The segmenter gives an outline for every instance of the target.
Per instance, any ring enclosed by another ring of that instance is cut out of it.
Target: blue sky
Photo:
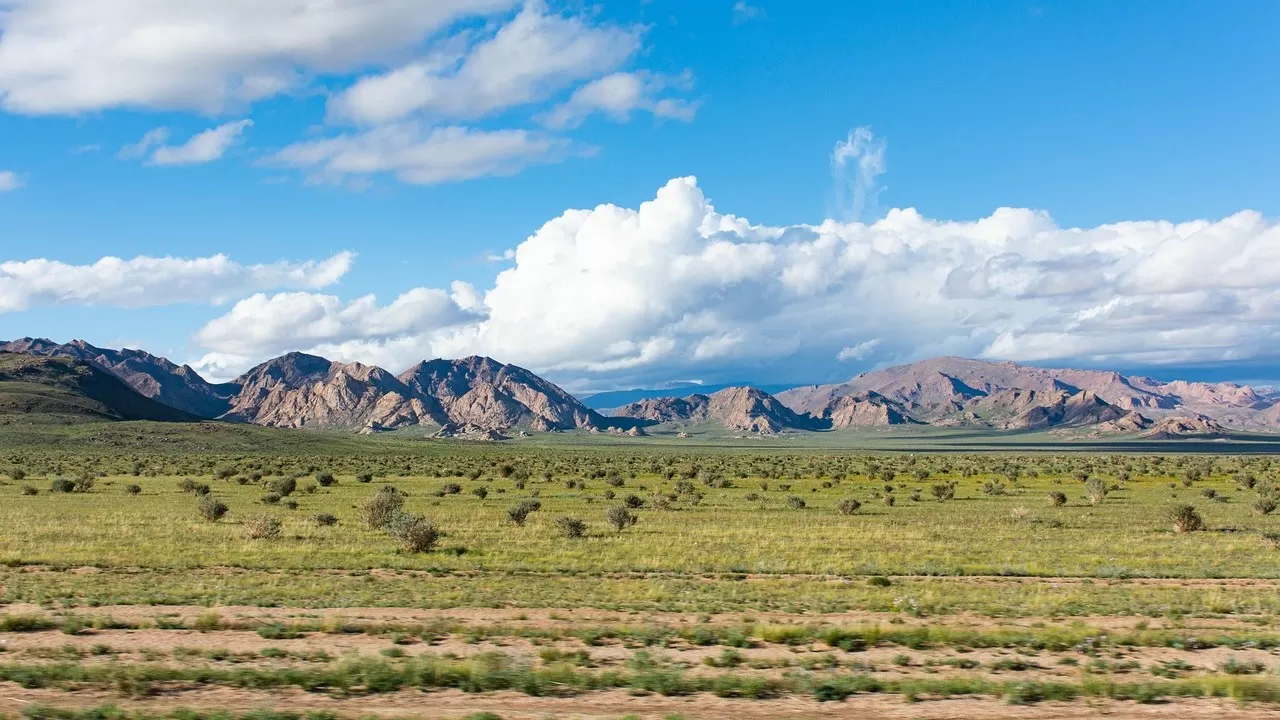
[[[400,368],[424,356],[481,352],[536,368],[573,387],[600,388],[681,380],[819,381],[942,352],[1044,363],[1097,365],[1216,378],[1269,378],[1280,321],[1266,264],[1278,251],[1280,85],[1276,3],[942,2],[702,2],[520,3],[513,0],[442,0],[435,16],[396,2],[331,4],[301,3],[306,11],[279,18],[258,3],[193,0],[177,15],[140,0],[101,0],[98,15],[69,0],[0,1],[0,189],[0,318],[0,337],[32,335],[143,347],[217,375],[232,374],[287,347]],[[94,265],[106,257],[174,259],[174,266],[136,264],[120,272]],[[833,152],[857,127],[866,129],[847,166],[833,167]],[[346,250],[355,254],[342,271],[306,269]],[[217,255],[234,265],[216,270],[178,263]],[[227,141],[188,147],[191,137],[218,127]],[[168,137],[131,154],[126,149],[160,127]],[[544,224],[606,203],[584,221]],[[867,197],[857,218],[842,187]],[[911,217],[882,220],[894,208],[915,208]],[[481,146],[484,162],[452,158]]]

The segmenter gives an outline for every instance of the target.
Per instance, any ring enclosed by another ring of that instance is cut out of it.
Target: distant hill
[[[0,345],[23,375],[24,391],[13,385],[6,412],[119,418],[212,419],[284,428],[327,428],[371,432],[418,428],[447,435],[502,437],[507,430],[636,432],[662,424],[683,430],[705,422],[736,432],[760,434],[916,425],[1003,431],[1079,431],[1088,435],[1145,433],[1152,437],[1204,437],[1245,430],[1272,432],[1280,429],[1280,392],[1229,383],[1168,382],[1106,371],[1040,368],[1013,363],[942,357],[861,374],[844,383],[795,387],[773,394],[765,387],[733,386],[692,394],[690,385],[658,398],[649,389],[598,394],[583,402],[529,370],[485,357],[426,360],[395,376],[382,368],[295,352],[269,360],[228,383],[208,383],[189,367],[137,350],[108,350],[78,340],[61,345],[45,339],[26,338]],[[22,357],[66,362],[22,365]],[[595,407],[615,407],[609,417]]]
[[[114,375],[87,361],[63,357],[44,357],[0,352],[0,423],[43,421],[71,422],[90,420],[145,420],[169,422],[196,421],[196,417],[143,396]]]
[[[799,386],[795,384],[756,385],[747,383],[732,383],[709,385],[704,385],[693,383],[681,383],[665,389],[634,389],[602,392],[584,395],[579,398],[585,405],[598,411],[607,411],[647,399],[666,398],[686,398],[696,394],[701,395],[709,395],[728,388],[750,386],[771,394],[776,394]]]

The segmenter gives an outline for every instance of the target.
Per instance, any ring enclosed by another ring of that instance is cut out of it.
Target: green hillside
[[[197,418],[147,398],[135,391],[115,376],[86,362],[68,358],[42,357],[20,354],[0,353],[0,424],[59,423],[111,420],[147,420],[167,422],[193,421]]]

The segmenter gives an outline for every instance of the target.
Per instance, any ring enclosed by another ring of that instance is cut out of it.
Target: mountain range
[[[375,432],[411,428],[429,429],[443,436],[501,437],[501,431],[583,431],[641,434],[641,428],[675,432],[707,423],[733,432],[759,434],[912,425],[1029,431],[1075,429],[1094,434],[1138,433],[1153,437],[1207,436],[1235,430],[1280,431],[1280,392],[1229,383],[1168,382],[1107,371],[1039,368],[1012,363],[943,357],[861,374],[844,383],[797,387],[773,395],[756,387],[736,386],[705,394],[645,398],[601,412],[528,370],[484,357],[424,361],[397,375],[376,366],[336,362],[304,353],[289,353],[260,364],[229,383],[209,383],[191,368],[142,351],[102,349],[79,340],[64,344],[26,338],[0,344],[0,357],[58,359],[35,374],[48,380],[60,378],[62,391],[68,391],[67,374],[120,382],[108,396],[122,403],[120,391],[132,391],[140,397],[128,399],[129,411],[116,411],[98,401],[98,417],[118,419],[212,419],[288,428],[328,428]],[[16,399],[7,406],[23,407]]]

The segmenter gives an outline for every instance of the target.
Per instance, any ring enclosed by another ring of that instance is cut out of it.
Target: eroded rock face
[[[899,404],[877,393],[866,391],[838,397],[818,411],[818,417],[829,422],[832,429],[841,429],[853,427],[876,427],[911,424],[917,422],[905,413],[905,409]]]
[[[386,370],[357,363],[344,364],[301,353],[290,353],[257,366],[236,380],[241,389],[232,399],[231,408],[221,417],[226,420],[286,428],[359,428],[367,426],[375,417],[380,424],[397,422],[409,417],[419,418],[430,413],[421,398],[413,398],[407,388]]]
[[[1167,417],[1155,423],[1142,437],[1156,439],[1172,439],[1188,437],[1218,437],[1223,435],[1227,432],[1226,428],[1212,419],[1207,417],[1186,415]]]
[[[489,358],[474,356],[457,360],[434,360],[420,363],[397,377],[415,397],[430,397],[437,401],[450,423],[489,428],[506,428],[526,424],[538,431],[563,430],[605,426],[603,418],[557,386],[520,367],[503,364]]]
[[[736,387],[725,389],[709,395],[697,394],[682,398],[667,398],[647,399],[616,409],[613,415],[658,423],[716,421],[729,430],[772,435],[785,429],[809,429],[813,424],[813,419],[796,414],[771,395],[756,388]]]

